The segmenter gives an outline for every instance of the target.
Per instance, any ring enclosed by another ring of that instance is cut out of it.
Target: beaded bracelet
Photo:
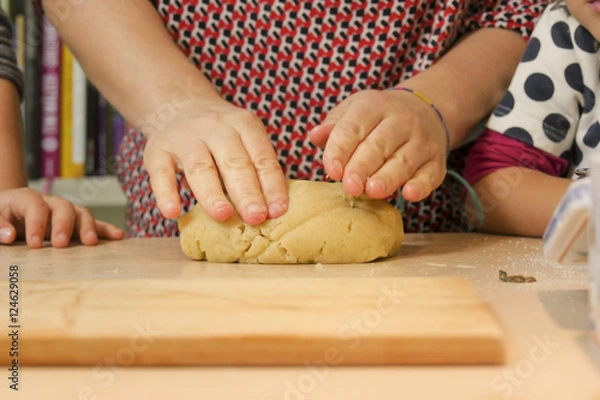
[[[445,131],[447,142],[447,156],[450,152],[450,134],[445,120],[438,108],[433,104],[434,103],[421,93],[415,90],[405,87],[392,87],[387,90],[400,90],[410,92],[418,97],[434,109],[442,123]]]

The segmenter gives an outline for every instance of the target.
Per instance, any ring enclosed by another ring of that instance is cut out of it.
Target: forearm
[[[443,57],[427,70],[401,84],[417,90],[429,97],[440,110],[448,126],[451,136],[451,148],[458,147],[467,138],[473,127],[489,114],[504,95],[525,48],[527,42],[515,32],[496,28],[484,28],[471,33],[454,45]]]
[[[555,209],[572,181],[568,179],[552,176],[539,171],[520,167],[510,167],[493,172],[482,179],[473,186],[483,206],[484,220],[479,230],[495,233],[538,237],[542,236],[548,224]]]
[[[0,79],[0,147],[2,154],[0,157],[0,190],[27,186],[27,182],[24,164],[23,153],[23,143],[22,138],[23,132],[21,115],[18,92],[13,83],[4,79]]]
[[[147,135],[153,134],[155,130],[160,130],[161,119],[168,118],[168,112],[177,107],[184,107],[192,96],[215,97],[219,95],[210,83],[174,44],[157,13],[148,0],[82,0],[65,13],[63,0],[43,0],[44,12],[56,28],[64,41],[72,50],[89,78],[115,107],[123,114],[125,118]]]

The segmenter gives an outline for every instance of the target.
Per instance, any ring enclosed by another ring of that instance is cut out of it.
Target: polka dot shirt
[[[547,7],[537,24],[525,53],[507,92],[495,110],[488,123],[488,128],[568,161],[571,167],[570,176],[575,167],[586,167],[591,153],[595,152],[600,141],[600,106],[595,98],[600,91],[600,63],[599,44],[594,38],[569,12],[565,5],[554,4]]]

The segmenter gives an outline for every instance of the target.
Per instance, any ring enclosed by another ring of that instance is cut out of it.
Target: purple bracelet
[[[400,90],[410,92],[418,97],[434,109],[442,123],[445,131],[447,142],[447,156],[450,152],[450,135],[448,127],[445,120],[443,116],[437,107],[433,104],[434,103],[421,93],[415,90],[409,88],[403,87],[392,87],[387,90]]]

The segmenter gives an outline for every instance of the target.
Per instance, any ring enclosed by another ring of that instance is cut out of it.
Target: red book
[[[56,30],[44,16],[42,22],[42,62],[41,135],[41,157],[42,177],[53,178],[59,176],[60,156],[59,149],[60,137],[60,74],[61,42]]]

